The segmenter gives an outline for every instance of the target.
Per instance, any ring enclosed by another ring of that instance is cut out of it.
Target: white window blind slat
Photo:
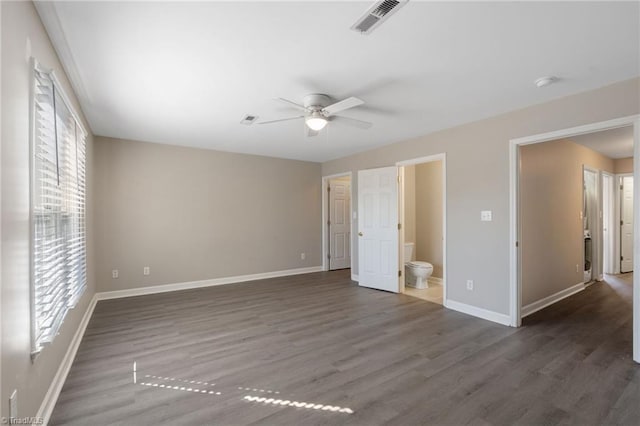
[[[86,287],[85,175],[86,171],[85,160],[86,156],[85,135],[54,78],[49,73],[35,67],[33,83],[33,110],[34,123],[32,169],[32,354],[36,354],[42,350],[43,346],[54,339],[69,309],[73,308]]]

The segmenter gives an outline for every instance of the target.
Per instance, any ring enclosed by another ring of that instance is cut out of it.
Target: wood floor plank
[[[98,302],[51,418],[51,425],[345,425],[600,425],[640,425],[640,367],[631,360],[631,274],[607,278],[608,282],[594,284],[584,291],[526,318],[522,328],[514,329],[458,313],[417,298],[361,288],[350,280],[350,270],[343,270]]]

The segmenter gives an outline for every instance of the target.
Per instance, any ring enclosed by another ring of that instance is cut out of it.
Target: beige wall
[[[2,376],[0,412],[2,416],[8,416],[8,397],[15,388],[18,392],[18,413],[20,417],[35,416],[95,291],[94,276],[92,219],[93,151],[91,134],[87,141],[87,188],[88,288],[76,306],[68,315],[58,336],[32,363],[30,357],[29,193],[29,165],[30,143],[29,106],[30,68],[29,57],[34,56],[43,66],[54,69],[77,113],[81,112],[69,83],[31,2],[4,2],[0,3],[1,13],[1,52],[2,66],[1,89],[2,131],[1,181],[2,205],[1,216],[2,222],[1,293],[1,358]]]
[[[443,207],[442,203],[443,197],[442,160],[416,165],[415,181],[416,227],[416,260],[430,262],[434,266],[433,277],[443,278]]]
[[[97,280],[99,291],[108,291],[309,267],[321,265],[321,183],[320,164],[141,142],[96,137],[95,148],[98,161],[96,172],[96,235],[100,242],[97,251]],[[119,279],[111,279],[111,269],[119,269]],[[144,266],[149,266],[152,274],[143,277]],[[301,253],[306,253],[306,260],[301,260]]]
[[[629,158],[615,159],[614,162],[614,172],[617,173],[633,173],[633,159],[634,158],[630,157]]]
[[[525,306],[579,283],[583,282],[583,258],[584,248],[583,223],[580,214],[583,208],[583,166],[613,173],[614,169],[614,160],[590,149],[567,140],[560,140],[524,146],[521,149],[521,167],[520,194],[522,265],[522,305]]]
[[[323,163],[322,174],[327,175],[393,165],[397,162],[442,153],[447,154],[447,291],[449,299],[506,315],[509,307],[509,139],[517,138],[640,113],[640,79],[633,79],[591,91],[555,100],[498,116]],[[480,222],[480,210],[493,210],[493,222]],[[357,175],[354,174],[353,204],[357,205]],[[466,279],[474,279],[474,291],[466,290]],[[357,242],[354,238],[354,257],[358,251]],[[353,272],[357,274],[357,263]]]
[[[404,236],[405,242],[416,242],[416,173],[414,165],[404,166],[404,218],[403,222],[404,230]],[[414,246],[411,260],[416,260],[416,247]]]

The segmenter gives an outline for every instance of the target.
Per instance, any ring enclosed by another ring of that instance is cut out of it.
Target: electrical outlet
[[[467,280],[466,286],[467,290],[472,291],[473,291],[474,287],[474,283],[473,280]]]
[[[12,418],[17,418],[18,414],[17,401],[17,389],[14,389],[10,397],[10,401],[9,417]]]
[[[301,253],[300,256],[301,260],[305,260],[306,259],[306,255],[305,253]]]
[[[143,275],[147,276],[150,275],[150,267],[146,266],[143,269]]]
[[[481,211],[481,221],[492,221],[492,211],[488,210],[484,211]]]
[[[112,279],[117,279],[119,276],[119,271],[117,269],[113,269],[115,270],[112,270]]]

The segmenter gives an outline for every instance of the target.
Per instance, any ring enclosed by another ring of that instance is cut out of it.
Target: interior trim
[[[444,301],[444,307],[466,314],[497,323],[508,326],[510,325],[511,319],[509,315],[496,312],[448,299]]]
[[[285,270],[254,274],[226,277],[197,281],[177,283],[144,287],[133,288],[131,289],[102,292],[97,293],[98,300],[104,300],[144,295],[168,292],[199,288],[222,285],[272,278],[319,272],[323,270],[321,266]]]
[[[581,282],[563,290],[522,307],[521,314],[523,318],[547,307],[559,301],[575,294],[579,292],[584,290],[586,286],[584,282]]]

